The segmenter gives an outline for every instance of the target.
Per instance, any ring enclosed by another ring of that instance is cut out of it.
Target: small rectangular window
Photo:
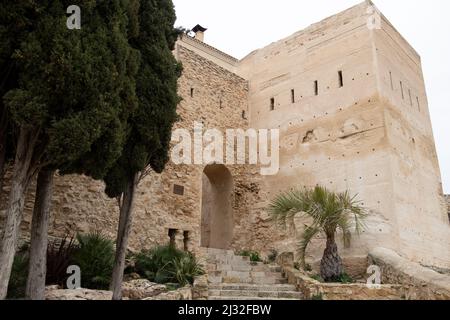
[[[191,88],[190,91],[190,93],[191,99],[194,95],[194,88]]]
[[[408,89],[409,99],[411,107],[413,104],[412,100],[411,91],[412,90]]]
[[[416,96],[417,103],[418,111],[421,112],[420,101],[418,96]]]
[[[394,90],[393,81],[392,73],[390,70],[389,74],[390,76],[390,80],[391,90]]]
[[[276,99],[272,98],[270,100],[270,109],[271,111],[275,110],[275,100]]]
[[[295,103],[295,91],[293,88],[291,91],[291,102],[294,103]]]
[[[173,193],[177,195],[183,196],[184,194],[184,186],[179,185],[175,184],[173,189]]]
[[[318,81],[316,81],[318,80],[314,81],[314,91],[316,96],[318,96],[319,92]]]
[[[402,81],[400,81],[400,85],[402,98],[404,101],[404,94],[403,85]]]
[[[342,71],[339,71],[338,74],[339,82],[339,86],[341,89],[344,85],[343,79],[343,75]]]

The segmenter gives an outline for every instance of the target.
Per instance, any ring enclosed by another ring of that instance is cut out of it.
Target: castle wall
[[[383,102],[387,134],[389,139],[393,189],[392,200],[395,206],[395,212],[398,228],[397,247],[400,253],[412,260],[428,265],[450,266],[450,228],[448,216],[445,209],[441,205],[442,189],[440,172],[433,135],[420,58],[409,45],[390,24],[387,20],[382,19],[381,29],[374,31],[380,92]]]
[[[138,189],[130,238],[130,249],[138,250],[169,242],[169,230],[178,231],[175,235],[175,241],[179,247],[183,247],[184,232],[188,231],[188,249],[196,250],[200,245],[200,235],[202,191],[202,177],[204,165],[176,165],[170,162],[162,175],[152,174],[141,182]],[[183,64],[184,72],[179,81],[179,95],[183,98],[178,109],[181,120],[174,127],[190,130],[193,136],[194,121],[203,122],[205,129],[215,128],[224,130],[228,128],[248,128],[247,120],[242,117],[242,111],[247,110],[247,82],[241,78],[193,52],[181,44],[177,49],[177,56]],[[83,176],[73,175],[60,177],[56,175],[50,222],[50,235],[57,237],[71,236],[78,232],[87,232],[100,231],[115,240],[118,221],[118,208],[116,200],[107,198],[104,192],[104,184]],[[233,202],[233,218],[239,227],[241,216],[248,213],[248,205],[253,202],[252,195],[257,193],[257,188],[250,183],[250,177],[256,169],[234,166],[228,168],[233,178],[234,187]],[[29,238],[35,185],[33,184],[27,197],[24,219],[22,226],[22,238]],[[0,204],[0,226],[3,224],[9,186],[6,182]],[[234,231],[237,237],[243,238],[240,230],[237,226]],[[175,193],[175,184],[185,190]],[[194,91],[191,98],[191,87]]]

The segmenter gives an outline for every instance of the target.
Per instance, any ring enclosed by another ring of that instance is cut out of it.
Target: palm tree
[[[343,273],[343,268],[342,261],[339,255],[335,239],[338,228],[342,231],[345,247],[350,245],[352,224],[354,224],[357,233],[359,234],[363,228],[362,219],[366,217],[366,209],[356,200],[356,196],[351,197],[348,191],[341,193],[335,193],[328,190],[325,187],[317,186],[313,189],[292,190],[281,194],[272,201],[268,209],[272,219],[283,227],[286,227],[288,222],[293,222],[293,218],[298,214],[303,216],[312,218],[312,224],[306,225],[300,240],[298,250],[300,257],[300,261],[305,267],[305,252],[309,244],[314,237],[321,233],[325,234],[327,239],[326,246],[320,265],[320,274],[323,279],[328,282],[337,280]]]

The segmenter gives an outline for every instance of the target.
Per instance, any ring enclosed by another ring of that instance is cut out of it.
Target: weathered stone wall
[[[450,222],[450,195],[445,195],[445,199],[447,207],[447,211],[449,220]]]
[[[381,245],[395,250],[405,257],[420,263],[445,267],[450,267],[450,226],[446,211],[441,205],[442,190],[440,170],[436,152],[422,70],[420,57],[384,17],[381,21],[381,28],[372,32],[377,70],[379,92],[382,99],[385,119],[386,133],[389,141],[390,167],[392,178],[392,186],[391,201],[393,205],[393,217],[396,221],[394,242],[388,246]]]
[[[360,283],[352,284],[322,283],[313,279],[312,279],[303,273],[291,267],[287,267],[283,267],[284,272],[288,279],[288,283],[291,284],[296,285],[298,291],[302,292],[305,299],[309,300],[313,299],[334,300],[401,300],[407,298],[404,287],[400,285],[390,285],[392,284],[381,285],[376,288]]]
[[[379,246],[390,248],[417,262],[444,267],[450,266],[450,226],[440,204],[442,192],[440,174],[428,110],[426,95],[419,55],[382,16],[381,30],[367,28],[369,1],[358,5],[250,54],[240,62],[238,72],[249,80],[250,127],[259,128],[279,128],[281,132],[280,171],[276,176],[264,177],[260,191],[268,196],[258,206],[262,208],[280,191],[295,187],[323,185],[334,191],[351,190],[371,212],[366,222],[367,228],[360,237],[354,237],[352,248],[346,249],[340,243],[340,251],[347,256],[365,255],[372,248]],[[290,231],[271,231],[271,243],[282,251],[295,251],[295,236],[302,232],[304,222],[299,219]],[[323,254],[324,238],[316,238],[309,250],[310,259],[315,260]],[[261,249],[266,245],[250,238],[249,242]],[[275,101],[273,111],[271,107],[271,99]],[[251,237],[258,235],[258,230]]]
[[[188,232],[188,248],[195,251],[200,245],[201,220],[202,174],[204,165],[179,165],[169,162],[165,171],[162,175],[152,174],[144,179],[138,188],[130,241],[130,249],[137,250],[169,242],[169,229],[176,231],[175,241],[179,247],[184,248],[185,232]],[[188,50],[183,45],[179,45],[176,53],[184,68],[183,74],[179,81],[179,94],[183,99],[178,109],[181,120],[174,128],[185,128],[193,132],[194,122],[203,122],[205,129],[247,128],[248,124],[242,112],[247,110],[247,96],[248,88],[245,80]],[[50,222],[50,235],[57,237],[71,236],[78,232],[100,231],[110,237],[115,238],[118,220],[118,209],[116,201],[105,196],[103,183],[95,181],[87,177],[74,175],[63,176],[56,175]],[[240,228],[242,218],[250,214],[250,206],[258,195],[258,188],[251,177],[258,169],[242,166],[230,166],[229,169],[233,178],[234,190],[232,201],[235,238],[244,238],[248,228]],[[27,197],[24,219],[22,225],[22,238],[29,238],[35,186],[33,184]],[[8,191],[9,187],[7,182],[4,188],[0,205],[0,216],[3,222]],[[183,195],[175,194],[174,189],[175,184],[184,188]],[[191,98],[191,87],[194,93]]]

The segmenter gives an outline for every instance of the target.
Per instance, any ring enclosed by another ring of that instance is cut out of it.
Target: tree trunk
[[[324,252],[323,257],[321,261],[320,268],[321,277],[327,282],[337,281],[343,272],[343,268],[342,261],[338,253],[338,249],[337,245],[335,241],[335,235],[333,234],[331,235],[327,235],[327,239],[326,248]]]
[[[132,214],[134,203],[135,191],[137,184],[137,173],[129,182],[123,194],[122,204],[120,208],[120,214],[118,232],[116,243],[116,252],[112,278],[111,289],[113,292],[113,300],[122,300],[122,285],[128,241],[130,231],[132,223]]]
[[[3,182],[4,172],[6,161],[6,154],[7,132],[7,124],[6,113],[4,110],[0,122],[0,199],[1,199],[3,187]]]
[[[0,198],[1,200],[3,187],[4,173],[6,161],[6,135],[5,137],[1,137],[0,135]]]
[[[26,298],[33,300],[45,300],[46,263],[48,236],[48,223],[51,207],[51,203],[53,187],[53,181],[54,171],[49,169],[43,169],[38,173],[36,192],[31,231],[31,240],[28,275],[26,289]]]
[[[30,173],[31,162],[33,154],[34,145],[36,141],[36,131],[25,129],[21,129],[17,145],[16,155],[11,183],[11,189],[9,195],[8,203],[6,211],[6,223],[0,249],[0,300],[6,298],[9,280],[13,263],[20,230],[20,225],[23,213],[25,198],[25,193],[28,187],[31,178]]]

